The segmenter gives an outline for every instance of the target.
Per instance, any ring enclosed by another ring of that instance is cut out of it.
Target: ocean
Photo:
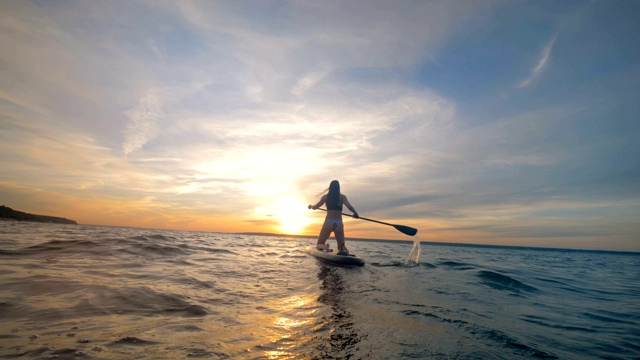
[[[640,254],[626,253],[421,243],[419,263],[410,265],[405,261],[413,246],[411,242],[373,241],[346,241],[350,251],[367,260],[365,267],[343,267],[324,264],[306,254],[303,248],[316,242],[312,239],[271,236],[0,221],[0,358],[49,359],[392,359],[640,359]]]

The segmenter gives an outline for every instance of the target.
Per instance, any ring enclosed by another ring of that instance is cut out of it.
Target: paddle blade
[[[400,225],[393,225],[395,229],[407,235],[412,236],[416,235],[418,230],[414,228],[406,226]]]

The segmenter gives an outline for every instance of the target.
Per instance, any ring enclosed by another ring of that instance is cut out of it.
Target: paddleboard
[[[366,262],[361,258],[359,258],[352,254],[348,255],[337,255],[336,253],[330,252],[321,251],[311,246],[306,247],[306,252],[310,255],[322,261],[334,264],[341,265],[350,265],[363,266]]]

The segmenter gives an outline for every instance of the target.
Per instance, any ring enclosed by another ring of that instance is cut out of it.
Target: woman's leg
[[[343,224],[340,224],[333,229],[338,246],[338,252],[344,252],[348,254],[349,252],[345,245],[344,226]]]
[[[324,250],[324,247],[326,242],[330,235],[333,230],[332,226],[329,222],[325,222],[322,227],[320,233],[318,237],[316,248],[319,250]]]

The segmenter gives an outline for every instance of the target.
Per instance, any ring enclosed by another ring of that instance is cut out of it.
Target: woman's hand
[[[353,218],[358,219],[359,217],[358,213],[356,212],[353,213]]]

